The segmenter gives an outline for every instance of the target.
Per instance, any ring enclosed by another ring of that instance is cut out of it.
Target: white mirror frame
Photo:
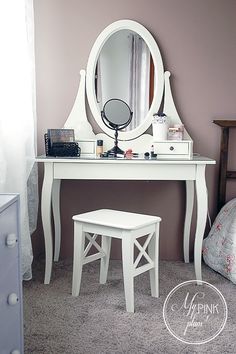
[[[137,22],[130,20],[120,20],[113,23],[104,29],[97,38],[91,50],[87,64],[86,83],[86,89],[89,106],[94,117],[99,126],[108,136],[113,137],[114,132],[107,127],[105,125],[102,120],[96,98],[94,80],[97,61],[103,46],[110,36],[116,32],[125,29],[130,30],[140,35],[147,44],[153,59],[154,67],[154,82],[158,83],[154,88],[153,100],[148,113],[142,124],[130,131],[123,132],[119,131],[119,140],[130,140],[135,139],[146,131],[152,123],[153,114],[158,112],[163,98],[164,82],[164,69],[161,54],[154,38],[146,28]]]

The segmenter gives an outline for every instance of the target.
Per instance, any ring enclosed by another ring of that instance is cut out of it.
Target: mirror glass
[[[132,121],[125,130],[131,130],[137,128],[144,120],[150,108],[153,99],[154,77],[154,70],[152,57],[149,48],[141,36],[133,31],[125,29],[113,33],[104,44],[102,48],[97,61],[95,78],[94,82],[95,88],[96,98],[100,111],[106,102],[114,97],[127,102],[133,113]],[[118,111],[114,108],[114,115]],[[108,108],[112,109],[113,105]]]
[[[120,131],[119,136],[119,140],[131,140],[136,138],[142,134],[148,129],[152,122],[153,114],[158,112],[163,97],[164,81],[164,70],[160,52],[155,40],[147,29],[137,22],[130,20],[119,20],[106,27],[98,36],[93,46],[88,59],[86,79],[86,91],[90,109],[96,121],[100,127],[107,135],[112,136],[111,131],[104,123],[101,117],[101,112],[105,103],[111,99],[116,98],[122,100],[127,103],[133,113],[132,121],[128,126]]]
[[[104,116],[108,121],[111,126],[114,127],[118,126],[121,130],[122,129],[127,125],[130,123],[132,117],[132,113],[129,106],[123,100],[117,99],[109,99],[105,104],[102,112]]]

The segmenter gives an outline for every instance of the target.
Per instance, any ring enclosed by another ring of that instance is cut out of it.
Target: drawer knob
[[[173,151],[174,149],[174,147],[172,146],[170,146],[170,150]]]
[[[16,293],[12,293],[8,295],[8,299],[7,300],[9,305],[13,306],[17,304],[19,300],[19,299]]]
[[[14,233],[7,235],[6,239],[6,243],[7,247],[11,248],[15,247],[17,241],[17,237],[16,234],[12,234]]]

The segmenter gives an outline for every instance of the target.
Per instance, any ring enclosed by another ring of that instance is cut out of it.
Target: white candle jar
[[[168,132],[170,124],[170,119],[164,114],[159,114],[161,115],[155,114],[153,116],[152,126],[153,132],[153,137],[155,141],[160,141],[167,140],[168,136]]]

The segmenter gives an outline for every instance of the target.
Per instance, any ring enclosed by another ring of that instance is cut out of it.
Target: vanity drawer
[[[189,146],[188,142],[178,142],[169,141],[165,142],[160,142],[154,143],[154,147],[155,153],[160,154],[174,154],[172,155],[179,154],[188,154],[189,150]]]

